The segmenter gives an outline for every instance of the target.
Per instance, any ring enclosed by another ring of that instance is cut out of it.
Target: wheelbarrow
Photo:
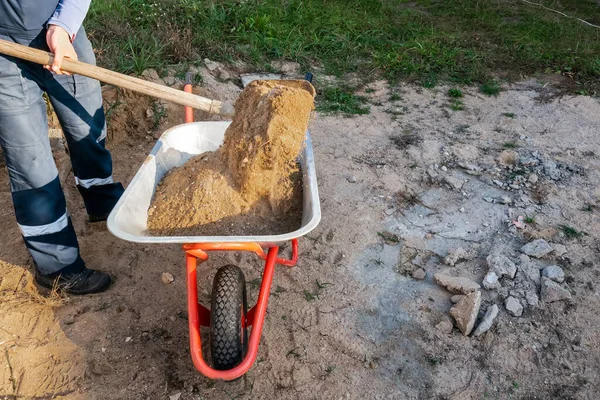
[[[309,131],[306,135],[305,145],[299,158],[303,179],[303,205],[302,224],[299,229],[285,234],[256,236],[153,236],[147,229],[148,210],[158,183],[169,170],[182,165],[195,155],[215,150],[222,144],[225,131],[230,122],[193,122],[192,108],[185,106],[185,124],[174,127],[164,132],[134,177],[110,215],[107,222],[109,231],[117,237],[127,241],[142,243],[182,243],[185,254],[187,282],[187,301],[191,358],[196,369],[208,378],[228,381],[239,378],[249,370],[256,360],[276,263],[290,268],[296,265],[298,258],[298,238],[308,233],[318,225],[321,215],[313,151]],[[247,311],[246,288],[244,274],[238,266],[227,265],[220,268],[214,278],[210,310],[198,301],[197,266],[208,260],[210,251],[250,251],[265,261],[262,281],[256,305]],[[209,345],[212,362],[208,363],[203,356],[200,330],[202,325],[209,328]],[[290,260],[279,257],[279,245],[290,241],[292,252]],[[183,89],[191,94],[192,85],[188,82]]]

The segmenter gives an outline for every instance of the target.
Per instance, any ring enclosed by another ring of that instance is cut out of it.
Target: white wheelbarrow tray
[[[146,243],[182,243],[241,242],[258,242],[263,247],[272,247],[307,234],[318,225],[321,215],[313,151],[309,132],[307,132],[304,149],[299,159],[303,176],[303,210],[301,227],[295,231],[277,235],[245,236],[153,236],[147,229],[148,211],[158,183],[169,170],[182,165],[192,157],[205,152],[216,150],[223,142],[225,130],[231,122],[196,122],[176,126],[164,132],[136,174],[109,216],[107,223],[109,231],[118,238],[131,242]]]

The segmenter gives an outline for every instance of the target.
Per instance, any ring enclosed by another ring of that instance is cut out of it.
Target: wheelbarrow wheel
[[[242,321],[247,312],[246,288],[245,277],[240,268],[234,265],[228,265],[221,267],[217,272],[213,284],[211,304],[210,333],[210,344],[213,368],[219,370],[225,370],[232,369],[240,363],[245,355],[247,348],[247,330]]]

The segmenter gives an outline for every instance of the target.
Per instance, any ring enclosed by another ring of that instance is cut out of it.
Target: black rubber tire
[[[234,368],[242,361],[247,349],[247,329],[242,326],[242,313],[245,318],[247,311],[246,286],[244,275],[240,268],[234,265],[227,265],[222,267],[217,271],[213,283],[211,306],[210,346],[213,368],[219,370],[226,370]]]

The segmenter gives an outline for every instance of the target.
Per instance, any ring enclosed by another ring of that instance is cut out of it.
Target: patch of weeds
[[[330,285],[330,283],[324,282],[322,283],[317,280],[319,279],[316,279],[315,282],[317,286],[317,291],[319,291],[326,288]]]
[[[316,108],[319,112],[328,113],[342,113],[350,115],[363,115],[371,113],[369,107],[364,104],[368,102],[365,97],[355,95],[352,90],[345,88],[339,88],[331,87],[323,90],[319,97],[319,101]]]
[[[497,81],[493,80],[488,80],[480,86],[480,91],[484,94],[488,96],[496,96],[498,95],[500,91],[500,87]]]
[[[418,165],[416,164],[412,164],[408,167],[411,169],[414,169],[418,167]]]
[[[515,380],[513,380],[512,385],[514,389],[518,389],[519,387],[519,383]]]
[[[535,221],[535,216],[530,216],[526,217],[524,221],[529,224],[533,224],[537,221]]]
[[[400,94],[394,92],[390,95],[389,100],[391,102],[399,101],[403,99],[402,98]]]
[[[450,104],[450,108],[454,111],[460,111],[464,110],[464,104],[459,100],[452,100]]]
[[[166,109],[162,104],[157,101],[154,101],[152,106],[153,110],[153,129],[157,129],[159,126],[163,118],[166,114]]]
[[[365,88],[365,93],[370,94],[376,92],[376,89],[372,88],[367,88],[366,90]]]
[[[454,133],[459,134],[463,134],[467,132],[469,130],[470,126],[471,125],[465,124],[461,124],[463,125],[459,125],[454,128]]]
[[[287,320],[287,316],[286,315],[282,315],[281,318],[284,322],[285,321]]]
[[[373,259],[372,261],[379,267],[383,265],[384,265],[384,263],[381,259],[381,258],[376,259],[378,260]]]
[[[284,288],[278,285],[277,286],[274,293],[279,294],[287,292],[287,289]]]
[[[514,141],[510,142],[505,142],[502,147],[505,149],[514,149],[519,147],[519,145]]]
[[[389,245],[392,244],[396,244],[400,242],[400,240],[399,236],[393,233],[387,231],[383,231],[381,232],[377,232],[378,236],[379,236],[383,239],[385,243]]]
[[[461,90],[457,88],[452,88],[448,90],[448,96],[452,98],[462,98],[463,96],[463,94]]]
[[[395,195],[397,204],[402,207],[403,207],[407,208],[421,203],[419,197],[415,194],[411,192],[405,191],[398,191]]]
[[[316,298],[316,296],[312,293],[306,290],[303,291],[306,301],[309,302],[314,301]]]
[[[411,145],[417,145],[423,141],[419,134],[413,133],[406,133],[390,137],[390,139],[398,149],[404,150]]]
[[[430,356],[427,358],[427,362],[432,366],[437,366],[441,362],[440,358],[432,356]]]
[[[329,375],[336,369],[336,366],[334,365],[330,365],[325,368],[325,372],[328,376]]]
[[[579,238],[585,235],[585,233],[576,229],[568,225],[563,224],[558,226],[559,230],[560,230],[564,233],[566,237],[570,239],[574,239]]]
[[[586,203],[582,209],[582,211],[589,212],[593,212],[595,208],[595,206],[591,204],[588,203],[587,205]]]
[[[515,113],[510,113],[506,112],[508,113],[503,113],[502,115],[508,118],[515,118],[516,114],[515,116]]]

